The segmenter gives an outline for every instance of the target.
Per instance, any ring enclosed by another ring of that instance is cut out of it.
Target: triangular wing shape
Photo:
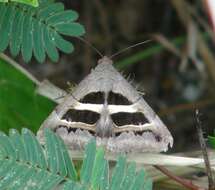
[[[57,132],[71,149],[83,149],[84,145],[93,137],[95,137],[97,141],[97,146],[103,145],[107,151],[114,152],[156,152],[167,151],[169,146],[173,145],[173,139],[168,129],[143,98],[132,86],[112,65],[112,61],[106,57],[105,57],[100,60],[96,68],[84,79],[80,83],[74,91],[66,97],[62,103],[58,105],[55,109],[44,122],[38,132],[38,136],[42,141],[43,137],[43,130],[47,127],[52,129]],[[95,96],[94,103],[92,100],[91,96]],[[118,102],[115,100],[122,99]],[[92,121],[88,122],[89,118]]]

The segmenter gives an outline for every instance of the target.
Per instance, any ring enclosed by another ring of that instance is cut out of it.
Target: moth
[[[87,142],[92,138],[95,138],[98,146],[103,146],[107,151],[116,153],[121,152],[127,153],[130,152],[158,152],[167,151],[173,144],[173,139],[168,129],[143,98],[141,94],[113,67],[112,60],[105,56],[98,61],[98,65],[92,70],[90,74],[83,79],[72,93],[67,95],[64,99],[62,103],[60,103],[42,124],[37,134],[38,138],[42,141],[44,138],[44,129],[49,128],[56,132],[64,141],[70,150],[82,150]]]

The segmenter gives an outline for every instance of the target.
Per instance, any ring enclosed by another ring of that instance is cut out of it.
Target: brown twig
[[[187,2],[184,0],[179,0],[181,1],[175,0],[170,1],[175,8],[178,14],[180,19],[187,29],[190,23],[194,24],[197,30],[197,50],[203,60],[204,64],[205,63],[209,73],[209,75],[215,84],[215,67],[214,62],[215,58],[212,52],[203,38],[192,17],[190,11],[189,13]]]
[[[202,126],[201,115],[199,112],[199,111],[197,108],[195,115],[196,113],[196,124],[198,135],[199,140],[203,156],[205,164],[206,170],[208,177],[209,190],[215,190],[215,183],[213,177],[213,175],[211,169],[210,162],[208,156],[206,144],[203,136]]]
[[[199,187],[193,184],[191,181],[187,180],[175,175],[164,167],[163,166],[155,165],[154,166],[154,167],[163,173],[170,178],[177,182],[185,187],[190,189],[193,190],[206,190],[204,189]]]
[[[209,0],[205,0],[202,2],[204,2],[206,6],[205,5],[207,13],[209,18],[210,19],[213,30],[215,31],[215,16],[213,8],[213,1]]]
[[[187,3],[187,7],[193,17],[196,18],[196,19],[200,25],[204,28],[214,41],[215,43],[215,32],[214,34],[213,30],[207,22],[202,16],[200,16],[197,10],[198,9],[195,9],[192,5],[191,7],[190,3]],[[207,9],[207,4],[206,7],[205,9]]]
[[[181,104],[177,105],[174,106],[166,109],[162,109],[159,113],[159,116],[163,116],[173,114],[180,112],[192,110],[196,108],[202,108],[207,106],[214,105],[215,103],[215,99],[208,99],[204,100],[201,100],[197,102]]]

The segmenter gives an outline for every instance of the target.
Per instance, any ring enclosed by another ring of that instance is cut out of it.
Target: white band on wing
[[[135,105],[136,104],[131,104],[133,105],[108,105],[107,108],[110,114],[119,113],[119,112],[134,113],[138,111],[138,110]],[[102,109],[104,105],[102,104],[98,104],[82,103],[78,102],[74,107],[74,109],[79,110],[86,110],[95,112],[100,113],[101,113]]]

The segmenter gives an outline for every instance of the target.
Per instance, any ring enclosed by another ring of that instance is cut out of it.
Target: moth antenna
[[[61,96],[60,96],[54,99],[57,100],[63,98],[64,98],[68,95],[63,95]],[[71,95],[69,96],[72,96],[75,100],[79,102],[79,100],[71,94],[71,92],[69,92],[67,93]]]
[[[60,96],[55,98],[54,100],[58,100],[62,98],[66,97],[66,95],[62,95]]]
[[[80,37],[77,37],[78,39],[86,44],[94,50],[101,58],[105,56],[91,43],[85,39]]]
[[[79,101],[72,93],[71,95],[78,103]]]
[[[145,40],[147,41],[143,41],[130,46],[123,49],[111,55],[110,58],[111,59],[116,56],[130,49],[138,46],[152,41],[153,40]]]

